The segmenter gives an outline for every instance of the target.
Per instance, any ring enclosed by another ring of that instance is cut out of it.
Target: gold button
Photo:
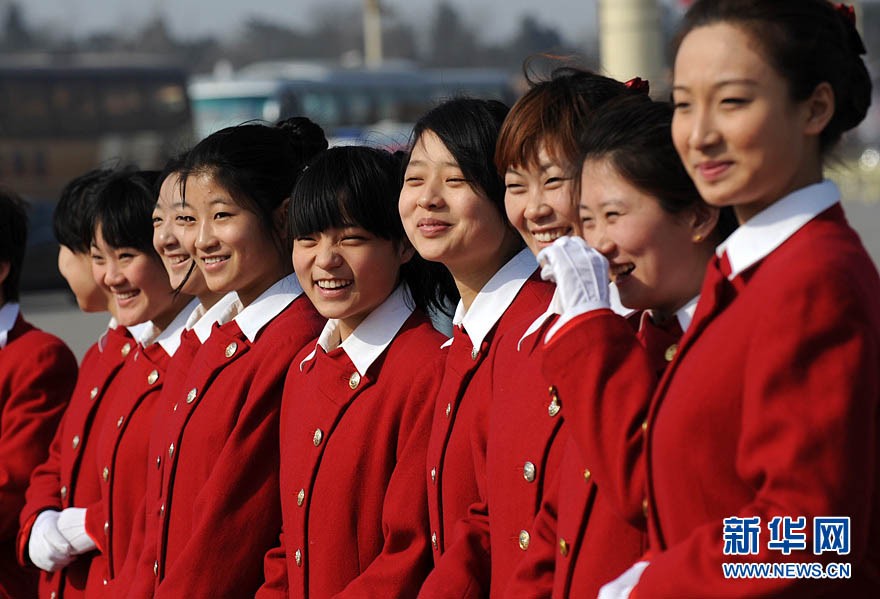
[[[156,576],[158,576],[158,566],[159,568],[158,560],[155,560],[153,569],[155,577]]]
[[[559,543],[559,548],[560,552],[563,557],[567,557],[567,556],[569,552],[569,546],[566,540],[562,538],[560,538]]]
[[[297,566],[301,566],[302,564],[302,554],[301,549],[297,549],[295,552],[295,559]]]
[[[549,393],[551,397],[556,396],[557,394],[557,390],[555,386],[551,385],[548,390]]]
[[[110,472],[109,467],[105,466],[103,469],[102,474],[103,480],[108,483]]]
[[[476,360],[479,355],[479,349],[477,348],[473,348],[471,354],[472,360]]]
[[[678,344],[674,343],[668,347],[665,353],[665,359],[671,362],[674,358],[678,350]]]
[[[648,423],[646,419],[642,424],[641,426],[643,433],[647,431],[648,427]]]
[[[164,516],[165,506],[164,502],[160,507],[159,513],[160,517]]]
[[[99,390],[97,386],[95,387],[93,387],[90,392],[90,398],[93,399],[97,396]]]
[[[548,407],[548,413],[551,418],[556,416],[560,412],[560,407],[556,396],[554,396],[551,401]]]
[[[353,372],[349,379],[349,385],[352,390],[356,389],[360,382],[361,378],[359,372]]]
[[[528,461],[524,464],[523,475],[526,481],[531,483],[535,481],[536,475],[536,467],[532,462]]]
[[[147,381],[149,385],[153,385],[158,379],[159,378],[159,374],[157,370],[152,370],[149,374],[147,378]]]
[[[54,591],[53,590],[50,594],[50,599],[56,599],[56,592]]]
[[[192,403],[195,399],[197,395],[197,390],[196,388],[192,388],[188,393],[186,398],[186,402],[188,403]]]
[[[178,404],[176,401],[172,409],[173,412],[176,412],[178,408]]]
[[[161,462],[161,456],[157,456],[156,462],[157,468],[157,469],[160,468]]]
[[[436,481],[436,475],[437,473],[436,468],[432,468],[430,474],[432,482],[433,483],[437,482]]]
[[[122,425],[124,421],[124,416],[120,416],[117,421],[117,426],[119,429]]]
[[[642,507],[643,513],[646,518],[648,517],[649,505],[648,500],[649,499],[645,498],[642,503]]]
[[[80,442],[80,437],[77,435],[75,435],[72,440],[72,446],[75,451],[78,447]]]
[[[173,455],[174,451],[174,445],[172,442],[169,447],[168,454],[169,452],[169,457],[170,459]]]
[[[66,486],[62,486],[60,490],[60,496],[62,500],[66,499],[68,491],[67,487]]]
[[[103,585],[107,585],[108,583],[108,581],[105,577],[103,580]]]
[[[305,493],[304,489],[300,489],[297,495],[297,505],[301,507],[304,501]]]
[[[530,542],[530,534],[525,530],[521,530],[519,534],[519,547],[524,551],[528,549]]]
[[[225,352],[225,358],[231,358],[236,352],[238,347],[237,342],[233,341],[226,347]]]
[[[447,418],[450,416],[452,407],[451,404],[452,403],[447,403],[445,414]]]
[[[319,428],[317,428],[314,433],[313,438],[313,442],[316,447],[320,445],[322,441],[323,437],[323,431]]]
[[[104,526],[104,532],[105,536],[108,536],[109,534],[110,526],[109,521],[105,521]]]
[[[591,473],[589,469],[585,469],[583,473],[584,478],[585,482],[588,482],[589,481],[591,477]]]
[[[435,550],[438,548],[438,537],[436,531],[433,531],[431,537],[432,545]]]
[[[121,355],[124,357],[128,355],[131,349],[131,346],[129,342],[125,343],[121,349]]]

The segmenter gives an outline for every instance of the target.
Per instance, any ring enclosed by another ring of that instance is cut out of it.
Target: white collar
[[[185,328],[185,325],[191,315],[200,305],[199,299],[195,298],[179,312],[168,326],[155,338],[155,342],[159,343],[168,356],[173,356],[179,347],[181,342],[181,335]]]
[[[0,309],[0,349],[5,348],[8,341],[8,334],[14,326],[20,312],[20,308],[18,302],[6,302]]]
[[[185,326],[189,330],[193,330],[201,343],[204,343],[210,335],[213,325],[215,322],[221,325],[225,324],[234,318],[243,308],[236,292],[234,291],[228,293],[218,300],[212,307],[207,310],[200,304],[198,308],[191,314]]]
[[[465,309],[462,300],[458,303],[453,320],[453,326],[461,325],[469,337],[474,348],[480,348],[485,337],[501,318],[520,290],[538,267],[535,257],[529,249],[525,248],[519,252],[495,273],[477,294],[469,309]],[[443,344],[443,348],[452,343],[450,340]]]
[[[300,364],[301,371],[306,363],[315,357],[318,345],[328,353],[339,347],[343,349],[361,376],[365,375],[372,363],[382,354],[412,313],[414,304],[410,292],[405,284],[400,284],[384,302],[370,313],[340,345],[339,323],[339,319],[329,319],[317,340],[315,348]]]
[[[675,312],[675,316],[683,333],[685,333],[689,327],[692,321],[700,295],[698,295],[688,301],[685,305]],[[640,330],[644,323],[644,319],[648,317],[649,315],[653,317],[653,311],[647,310],[642,314],[639,326]]]
[[[262,329],[291,303],[303,293],[295,272],[279,280],[264,292],[255,300],[235,316],[234,320],[250,342],[254,342],[256,337]]]
[[[546,321],[555,315],[561,315],[563,308],[561,299],[557,288],[554,292],[547,310],[536,319],[527,329],[520,339],[517,345],[517,351],[521,349],[522,342],[529,336],[536,332]],[[614,282],[609,283],[609,301],[611,310],[615,313],[625,318],[635,311],[624,306],[621,302],[619,293]]]
[[[827,179],[822,182],[804,187],[778,200],[742,224],[723,242],[717,247],[716,252],[719,257],[726,252],[731,269],[728,279],[732,279],[766,257],[815,217],[840,201],[840,194],[836,185]]]

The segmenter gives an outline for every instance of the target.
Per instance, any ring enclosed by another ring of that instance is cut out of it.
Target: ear
[[[415,250],[409,240],[405,238],[398,245],[398,253],[401,259],[401,264],[405,264],[411,260],[415,254]]]
[[[720,213],[720,208],[708,205],[703,202],[698,202],[695,206],[690,209],[689,224],[691,231],[691,238],[694,243],[699,243],[710,237],[718,222]]]
[[[290,198],[288,197],[274,210],[273,219],[276,232],[282,240],[288,238],[288,229],[287,225],[288,221],[288,211],[290,203]]]
[[[805,108],[805,134],[818,136],[825,128],[833,117],[835,110],[835,98],[832,86],[827,82],[823,82],[817,85],[810,97],[805,100],[803,104]]]

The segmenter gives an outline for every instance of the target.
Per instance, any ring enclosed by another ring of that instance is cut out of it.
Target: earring
[[[701,234],[698,234],[694,236],[693,240],[694,242],[698,242],[702,241],[703,237]]]

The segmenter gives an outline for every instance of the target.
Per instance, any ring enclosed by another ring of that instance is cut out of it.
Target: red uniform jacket
[[[37,572],[23,570],[16,560],[16,536],[19,524],[17,518],[25,502],[25,493],[32,470],[47,459],[49,447],[76,382],[77,368],[75,357],[62,341],[30,325],[19,314],[13,327],[8,333],[6,346],[0,350],[0,597],[18,598],[33,597],[37,592]]]
[[[295,360],[286,381],[281,417],[281,500],[284,518],[281,548],[267,555],[266,568],[267,585],[257,597],[295,597],[317,599],[332,597],[413,598],[432,565],[426,496],[423,492],[423,472],[434,402],[442,376],[446,351],[439,348],[445,339],[422,312],[413,312],[381,356],[360,376],[342,347],[325,354],[322,348],[299,369],[299,364],[316,346],[309,343]]]
[[[148,459],[148,446],[155,405],[164,380],[169,357],[160,344],[154,343],[145,348],[140,347],[132,359],[125,363],[117,376],[120,382],[120,392],[106,399],[109,404],[107,418],[97,432],[99,441],[95,463],[91,464],[102,480],[100,501],[88,507],[86,515],[86,531],[97,544],[105,558],[100,564],[106,569],[101,574],[104,580],[111,581],[124,561],[137,514],[146,492],[145,465]]]
[[[490,386],[491,372],[485,359],[497,336],[523,321],[537,319],[552,298],[553,285],[541,280],[536,271],[524,284],[496,324],[485,336],[480,348],[474,348],[469,337],[460,326],[456,326],[446,365],[446,370],[435,405],[426,470],[430,521],[435,564],[454,536],[453,529],[459,519],[466,516],[471,505],[481,501],[481,487],[485,489],[485,480],[479,481],[478,470],[484,473],[485,469],[478,464],[485,451],[488,413],[491,397],[487,390]],[[487,588],[489,571],[481,573],[483,580],[477,581],[481,588]],[[474,446],[474,439],[484,439]]]
[[[89,466],[95,462],[97,439],[91,434],[93,422],[101,422],[109,404],[102,401],[105,396],[112,395],[118,384],[117,374],[124,363],[133,353],[136,343],[127,329],[120,326],[108,330],[103,338],[89,349],[82,362],[75,388],[61,423],[51,444],[47,461],[33,470],[26,496],[26,503],[21,513],[17,555],[21,564],[30,565],[27,549],[31,528],[37,515],[45,509],[63,510],[68,507],[85,507],[99,501],[101,480],[96,469]],[[78,556],[68,567],[55,573],[40,572],[39,598],[68,599],[84,596],[87,591],[96,593],[103,588],[102,568],[90,568],[92,560],[103,560],[97,551]]]
[[[517,564],[531,549],[532,524],[545,492],[555,478],[567,436],[563,423],[562,402],[557,392],[545,379],[535,353],[541,349],[543,338],[554,319],[522,338],[534,319],[526,319],[512,326],[497,341],[488,359],[489,383],[481,392],[491,399],[488,418],[488,438],[480,440],[480,428],[475,426],[474,451],[482,496],[481,501],[471,506],[468,515],[457,524],[455,541],[449,545],[420,592],[421,597],[464,597],[501,596]],[[491,572],[491,581],[485,576]],[[546,290],[552,294],[552,286]]]
[[[278,481],[279,466],[278,419],[284,377],[297,352],[321,330],[322,321],[309,301],[301,295],[259,331],[252,343],[234,320],[216,327],[194,357],[182,387],[172,390],[174,403],[165,406],[163,393],[151,438],[146,501],[146,533],[128,597],[244,597],[253,595],[263,581],[263,556],[277,542],[281,521]]]
[[[520,563],[506,593],[509,598],[536,597],[595,597],[603,584],[617,577],[641,556],[647,548],[646,522],[642,520],[637,527],[625,520],[610,499],[610,494],[599,492],[589,466],[573,438],[568,438],[559,475],[545,495],[544,502],[534,522],[531,547]],[[652,360],[656,371],[662,374],[680,339],[681,331],[676,320],[666,330],[656,326],[647,318],[639,325],[642,313],[637,313],[628,319],[638,331],[637,338]]]
[[[657,551],[634,591],[634,597],[874,597],[880,581],[880,496],[878,492],[878,400],[880,396],[880,314],[877,310],[880,288],[877,272],[855,234],[846,224],[840,205],[833,205],[803,226],[777,248],[729,281],[717,259],[709,267],[697,311],[677,355],[657,389],[646,425],[646,458],[629,463],[647,467],[647,497],[644,504],[648,517],[652,551]],[[722,562],[811,562],[852,563],[850,580],[762,579],[724,579]],[[590,314],[547,347],[546,366],[559,374],[560,385],[572,385],[573,377],[563,375],[579,335],[615,331],[609,314]],[[851,517],[851,547],[848,555],[813,555],[812,518],[842,516]],[[760,517],[757,555],[724,555],[723,519],[733,517]],[[768,547],[770,521],[776,516],[806,519],[805,550],[785,555]],[[616,431],[632,432],[639,409],[635,394],[623,395],[618,404],[623,424]],[[638,491],[617,483],[626,507]],[[635,375],[629,387],[644,387]]]

